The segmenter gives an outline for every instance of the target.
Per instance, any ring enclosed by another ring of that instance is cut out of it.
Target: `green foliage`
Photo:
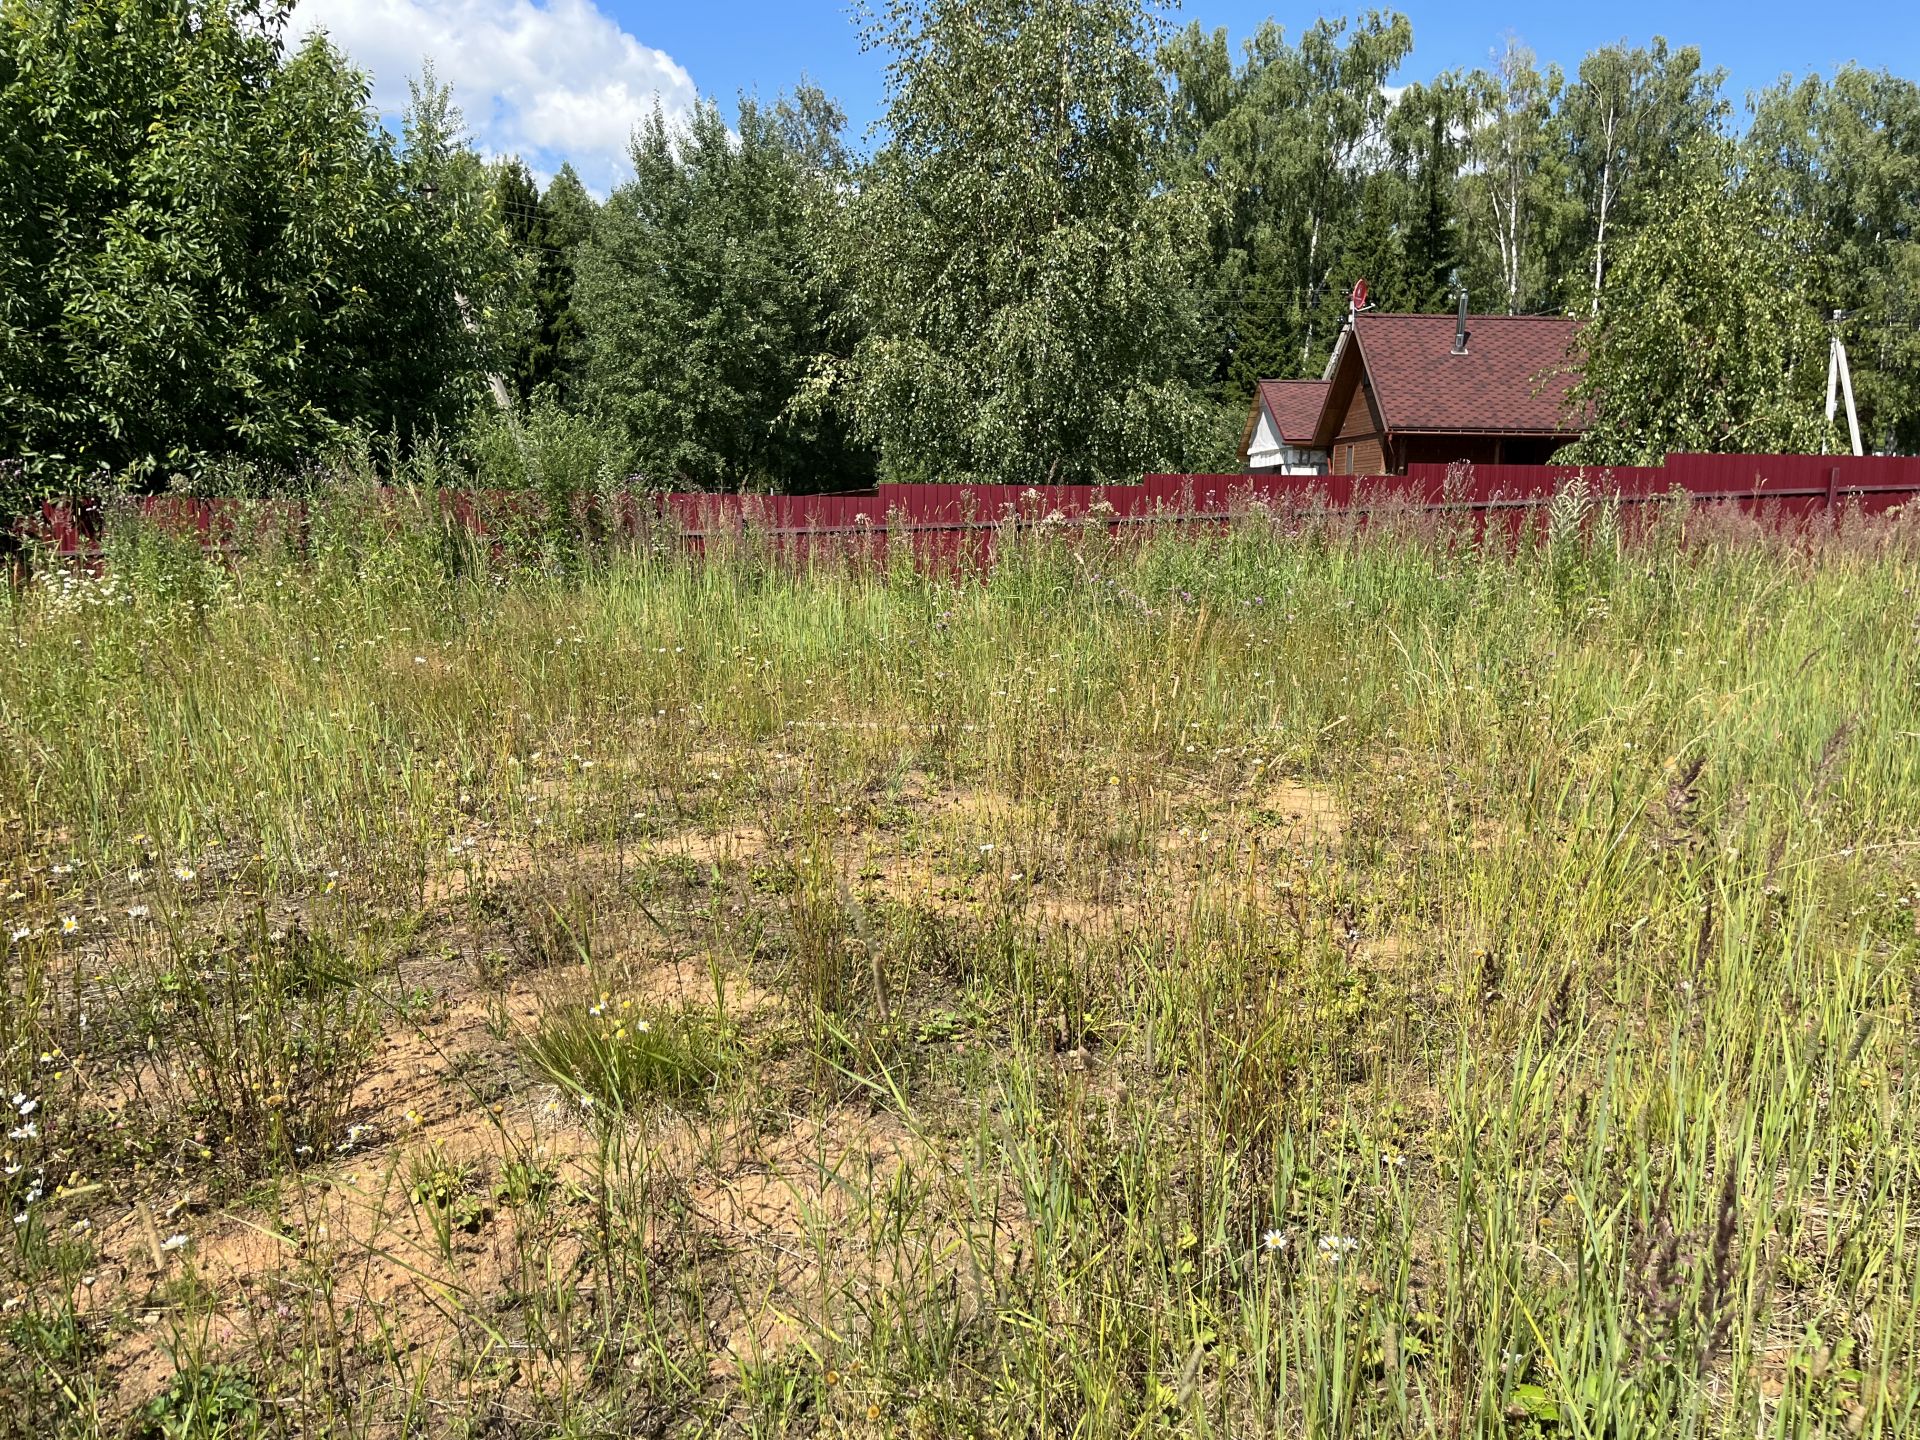
[[[533,323],[506,363],[506,374],[522,403],[546,386],[565,399],[574,393],[581,329],[573,298],[577,253],[591,231],[597,206],[569,165],[563,165],[542,195],[524,164],[516,158],[501,163],[494,171],[494,204],[511,243],[530,273]]]
[[[594,493],[633,463],[654,486],[793,492],[860,488],[875,480],[1130,481],[1147,469],[1226,469],[1256,380],[1321,372],[1361,278],[1382,310],[1447,310],[1463,288],[1480,311],[1589,314],[1599,430],[1577,454],[1624,460],[1686,448],[1812,447],[1823,344],[1807,327],[1839,309],[1869,447],[1920,447],[1920,85],[1850,65],[1760,94],[1747,136],[1729,147],[1723,75],[1690,46],[1607,44],[1562,70],[1512,37],[1491,67],[1402,82],[1415,34],[1393,10],[1317,20],[1293,38],[1269,20],[1234,54],[1225,30],[1167,30],[1157,0],[889,0],[865,10],[864,43],[888,55],[888,110],[871,160],[849,149],[841,108],[806,82],[768,107],[744,99],[731,125],[705,100],[683,126],[656,110],[633,137],[634,176],[602,207],[565,165],[542,192],[521,161],[483,162],[429,62],[394,139],[378,126],[365,78],[321,36],[288,48],[289,0],[0,0],[0,515],[52,496],[166,488],[253,497],[311,488],[337,454],[378,434],[398,465],[422,446],[436,475],[458,454],[490,485],[537,490],[527,559],[578,555]]]
[[[1402,144],[1415,151],[1415,194],[1405,232],[1403,285],[1399,297],[1382,296],[1379,303],[1390,308],[1427,312],[1445,310],[1453,299],[1460,262],[1460,247],[1454,214],[1452,178],[1458,170],[1458,133],[1468,122],[1467,98],[1458,83],[1445,76],[1431,87],[1411,87],[1395,117],[1418,138]]]
[[[1755,184],[1770,194],[1775,208],[1807,226],[1811,295],[1819,309],[1849,312],[1842,330],[1849,349],[1864,440],[1909,453],[1920,447],[1920,85],[1888,73],[1845,66],[1828,82],[1814,75],[1796,84],[1786,82],[1760,96],[1743,151]]]
[[[691,1011],[662,1012],[650,1007],[639,1009],[604,992],[596,1003],[572,999],[552,1006],[520,1043],[525,1062],[586,1110],[625,1116],[647,1099],[694,1100],[707,1092],[735,1061],[727,1027]]]
[[[635,179],[614,190],[580,256],[576,303],[585,332],[586,387],[593,404],[621,433],[650,482],[680,488],[775,490],[843,489],[865,484],[870,473],[830,409],[806,403],[801,392],[813,361],[829,345],[833,292],[820,260],[819,233],[843,175],[835,157],[843,118],[814,91],[771,111],[743,98],[732,130],[712,103],[700,104],[681,134],[657,107],[632,144]]]
[[[1152,57],[1161,26],[1137,0],[894,0],[870,19],[867,42],[889,52],[886,141],[864,175],[844,239],[858,336],[848,373],[848,400],[858,435],[874,446],[885,479],[1035,483],[1133,480],[1143,470],[1193,467],[1211,430],[1191,384],[1201,327],[1186,257],[1200,237],[1204,197],[1189,187],[1160,185],[1152,162],[1167,116],[1167,94]]]
[[[563,407],[544,394],[525,409],[506,412],[486,407],[473,420],[468,437],[476,482],[483,491],[505,491],[522,501],[519,510],[497,515],[495,526],[515,560],[567,571],[578,566],[607,535],[610,509],[627,489],[628,453],[614,429]]]
[[[1410,156],[1387,138],[1393,107],[1383,87],[1413,47],[1412,26],[1397,13],[1370,11],[1355,23],[1322,18],[1291,45],[1278,25],[1268,20],[1246,43],[1242,64],[1233,66],[1224,29],[1208,34],[1193,24],[1170,40],[1160,56],[1174,88],[1165,167],[1170,181],[1201,186],[1210,195],[1212,223],[1195,262],[1206,302],[1205,362],[1225,394],[1245,400],[1259,377],[1318,373],[1337,335],[1346,297],[1356,279],[1367,278],[1384,305],[1404,304],[1403,223],[1413,197]]]
[[[1699,49],[1688,45],[1673,50],[1657,35],[1648,48],[1630,48],[1622,42],[1591,51],[1565,86],[1554,124],[1556,146],[1568,160],[1566,201],[1553,252],[1555,282],[1550,298],[1568,311],[1597,307],[1606,272],[1619,246],[1641,223],[1661,217],[1670,207],[1663,178],[1673,173],[1681,157],[1717,134],[1727,108],[1719,93],[1725,71],[1702,69]]]
[[[262,1424],[261,1403],[255,1387],[245,1374],[229,1366],[190,1366],[177,1372],[164,1390],[141,1409],[130,1432],[139,1440],[236,1440],[259,1433]]]
[[[1533,52],[1511,38],[1493,75],[1477,72],[1466,80],[1473,112],[1467,138],[1468,166],[1459,179],[1460,203],[1468,228],[1467,272],[1461,277],[1471,293],[1486,297],[1481,308],[1504,308],[1509,314],[1531,313],[1552,291],[1546,251],[1558,198],[1566,186],[1565,161],[1556,144],[1554,108],[1562,93],[1563,77],[1557,65],[1540,70]]]
[[[280,39],[287,11],[273,0],[7,0],[0,8],[0,382],[0,453],[25,462],[5,509],[103,471],[147,484],[227,456],[295,467],[353,423],[411,432],[463,413],[487,340],[462,326],[452,295],[464,285],[483,309],[506,275],[487,263],[470,229],[419,204],[412,156],[404,165],[372,122],[364,79],[318,36],[289,54]]]
[[[1718,147],[1688,155],[1663,184],[1666,214],[1643,225],[1620,249],[1601,291],[1597,315],[1580,337],[1580,374],[1571,402],[1593,407],[1589,429],[1564,455],[1579,463],[1655,464],[1668,452],[1802,452],[1819,449],[1826,436],[1819,391],[1827,354],[1826,338],[1808,294],[1804,231],[1797,221],[1771,213],[1753,187],[1727,179]]]

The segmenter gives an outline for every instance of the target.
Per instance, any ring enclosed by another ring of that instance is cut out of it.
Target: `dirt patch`
[[[726,1012],[734,1018],[759,1012],[776,1002],[776,996],[756,985],[750,977],[696,956],[689,960],[653,963],[632,971],[626,987],[631,997],[647,1005],[669,1010],[693,1009],[712,1011],[723,998]]]
[[[702,1173],[688,1189],[694,1215],[733,1255],[721,1346],[710,1358],[710,1371],[719,1376],[850,1331],[876,1293],[943,1294],[962,1304],[974,1303],[979,1257],[990,1246],[1000,1258],[1027,1227],[1010,1193],[996,1198],[991,1215],[966,1214],[956,1201],[956,1168],[894,1114],[838,1106],[819,1117],[800,1118],[723,1173]],[[918,1211],[924,1223],[903,1234],[888,1219],[903,1205]]]
[[[1276,818],[1292,838],[1302,841],[1330,843],[1339,841],[1344,828],[1343,812],[1334,796],[1321,789],[1290,781],[1279,781],[1267,785],[1258,795],[1258,809]]]
[[[691,830],[647,843],[642,850],[644,855],[688,861],[704,869],[724,869],[746,864],[764,855],[768,848],[767,836],[758,827],[744,826],[714,832]]]

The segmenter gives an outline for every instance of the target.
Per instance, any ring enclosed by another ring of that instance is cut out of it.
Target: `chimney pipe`
[[[1460,294],[1458,304],[1456,334],[1452,354],[1463,355],[1467,353],[1467,329],[1468,295],[1464,288]]]

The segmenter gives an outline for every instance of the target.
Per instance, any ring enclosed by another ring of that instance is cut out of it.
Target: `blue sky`
[[[570,158],[595,190],[605,190],[620,177],[625,136],[658,94],[669,113],[685,110],[696,92],[730,102],[743,89],[769,99],[806,74],[841,101],[858,131],[879,116],[883,103],[883,58],[864,53],[846,0],[742,0],[706,5],[638,0],[300,0],[295,27],[323,27],[373,78],[376,101],[391,114],[404,102],[406,77],[431,52],[486,150],[521,153],[545,174]],[[1510,33],[1569,69],[1594,46],[1622,39],[1642,44],[1655,34],[1700,47],[1708,64],[1724,66],[1737,114],[1746,92],[1770,84],[1784,72],[1828,71],[1845,60],[1920,75],[1920,4],[1787,5],[1781,0],[1702,4],[1655,4],[1632,0],[1596,5],[1533,5],[1476,0],[1429,4],[1399,5],[1414,23],[1415,52],[1397,80],[1419,79],[1448,68],[1486,64]],[[1227,28],[1237,43],[1271,13],[1294,35],[1323,11],[1235,0],[1192,0],[1171,18]]]

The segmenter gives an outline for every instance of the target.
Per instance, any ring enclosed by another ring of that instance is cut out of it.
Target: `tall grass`
[[[0,1083],[11,1097],[6,1365],[27,1379],[0,1424],[35,1433],[289,1433],[323,1415],[327,1433],[598,1432],[1596,1436],[1907,1435],[1920,1423],[1914,1044],[1920,1008],[1919,554],[1904,523],[1775,538],[1681,509],[1636,539],[1572,494],[1538,542],[1272,517],[1126,545],[1067,525],[1006,537],[985,574],[587,545],[569,561],[455,551],[438,522],[322,500],[308,547],[210,559],[145,531],[116,535],[100,573],[49,578],[9,599],[0,674],[0,861],[11,874]],[[279,1235],[276,1308],[243,1325],[231,1283],[198,1249],[251,1226]],[[289,1218],[351,1173],[417,1198],[325,1247]],[[377,1260],[424,1298],[411,1310],[343,1298]],[[155,1326],[171,1337],[166,1366],[133,1363]]]

